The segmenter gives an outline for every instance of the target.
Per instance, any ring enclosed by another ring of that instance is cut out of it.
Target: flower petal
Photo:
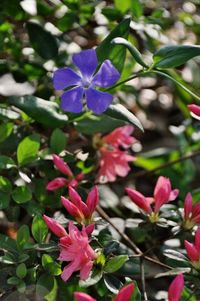
[[[74,296],[77,301],[96,301],[96,299],[92,298],[92,297],[85,293],[79,292],[74,292]]]
[[[110,60],[105,60],[97,73],[94,77],[92,81],[93,84],[97,86],[102,87],[104,88],[109,87],[116,83],[119,79],[120,78],[120,74],[117,69],[113,66]]]
[[[91,110],[98,115],[104,112],[108,107],[111,103],[113,99],[113,96],[110,94],[106,92],[104,92],[98,91],[92,88],[90,88],[86,90],[86,97],[87,107]]]
[[[73,174],[71,170],[67,164],[68,163],[66,163],[58,156],[54,154],[53,156],[53,160],[54,164],[57,168],[60,171],[64,174],[70,177],[73,177]]]
[[[169,301],[179,301],[183,290],[184,284],[184,279],[182,274],[179,274],[179,275],[175,277],[175,278],[170,285],[169,289],[168,290],[168,297]]]
[[[191,112],[192,113],[196,116],[192,116],[194,117],[197,116],[195,117],[200,117],[200,106],[199,105],[191,104],[189,105],[188,106],[188,107]]]
[[[152,210],[149,202],[144,195],[137,191],[131,188],[127,188],[129,187],[125,188],[125,190],[128,195],[133,202],[140,208],[148,214],[152,212]]]
[[[88,261],[85,265],[83,265],[80,271],[80,279],[82,280],[86,280],[88,278],[93,266],[93,262],[92,261]]]
[[[135,283],[131,283],[127,285],[121,289],[115,298],[114,301],[129,301],[133,293],[135,285],[133,284]]]
[[[185,198],[184,205],[184,218],[187,219],[189,218],[192,212],[192,197],[191,193],[188,193]]]
[[[55,235],[59,237],[68,236],[67,232],[66,231],[63,226],[60,225],[56,220],[49,217],[45,215],[43,215],[43,218],[45,222],[48,227]]]
[[[83,88],[81,87],[76,87],[74,88],[69,90],[63,93],[61,97],[61,107],[63,110],[64,111],[76,113],[80,113],[82,110],[82,106]]]
[[[97,52],[93,49],[89,49],[87,50],[81,51],[80,53],[76,54],[74,54],[72,58],[73,62],[80,70],[83,76],[86,80],[89,80],[95,71],[98,65],[98,61],[96,53]]]
[[[67,68],[62,68],[55,71],[53,77],[53,84],[55,89],[57,90],[61,90],[66,88],[70,86],[77,85],[81,84],[81,77],[72,70],[73,69]]]
[[[199,255],[197,250],[194,244],[191,243],[186,240],[185,239],[184,243],[187,254],[187,255],[192,262],[194,261],[198,261],[199,259]]]
[[[65,178],[59,177],[57,178],[56,178],[49,182],[48,183],[46,187],[47,190],[51,191],[59,189],[59,188],[67,185],[68,183],[68,182]]]

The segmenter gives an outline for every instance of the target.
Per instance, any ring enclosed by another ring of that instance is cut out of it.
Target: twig
[[[141,257],[140,258],[140,267],[141,277],[142,289],[144,301],[148,301],[148,299],[146,291],[145,275],[144,263],[143,260],[145,258]]]

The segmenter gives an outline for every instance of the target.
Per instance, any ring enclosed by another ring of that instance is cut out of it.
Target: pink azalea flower
[[[66,209],[78,222],[83,223],[91,223],[92,216],[95,210],[99,200],[98,191],[98,190],[96,186],[92,189],[88,195],[86,202],[83,202],[80,196],[73,187],[69,186],[69,200],[62,196],[61,201],[63,205]]]
[[[102,183],[103,182],[114,182],[117,176],[125,177],[130,170],[129,164],[128,163],[134,160],[134,157],[128,154],[127,150],[122,150],[121,148],[126,149],[132,145],[136,140],[135,138],[130,136],[134,129],[132,125],[125,125],[127,126],[120,127],[116,129],[109,134],[100,139],[99,143],[100,147],[99,150],[100,158],[99,171],[97,177],[97,181]]]
[[[90,247],[89,241],[88,232],[91,233],[94,229],[93,225],[88,227],[83,227],[81,231],[70,221],[68,228],[68,234],[65,230],[61,225],[54,220],[44,215],[44,220],[51,231],[60,238],[59,243],[60,252],[59,261],[66,261],[70,263],[64,268],[61,277],[65,282],[69,279],[74,272],[80,271],[80,279],[85,280],[87,279],[92,269],[94,261],[96,257],[96,252]]]
[[[46,189],[51,191],[59,189],[61,187],[67,187],[70,185],[74,187],[78,186],[78,182],[82,181],[84,176],[82,173],[79,174],[75,177],[72,172],[70,168],[67,163],[64,162],[59,156],[55,155],[53,155],[53,160],[54,164],[59,171],[63,174],[69,178],[59,177],[58,177],[54,179],[47,184]]]
[[[191,262],[194,267],[195,268],[199,270],[200,268],[200,228],[199,226],[195,234],[195,240],[194,244],[191,243],[186,240],[185,241],[185,247],[187,254],[187,255]]]
[[[200,224],[200,202],[196,203],[193,207],[192,201],[192,197],[191,193],[188,193],[186,196],[184,204],[184,208],[183,223],[184,228],[189,229],[191,229],[196,225]]]
[[[200,117],[200,106],[199,105],[191,104],[189,105],[188,106],[188,107],[191,113],[192,117],[197,118],[195,119],[199,119]]]
[[[179,193],[179,190],[177,189],[172,190],[170,181],[169,179],[162,176],[160,176],[157,181],[154,191],[154,193],[153,197],[145,197],[144,195],[137,191],[131,188],[127,188],[125,189],[127,193],[133,202],[148,215],[151,222],[157,222],[159,218],[159,211],[162,206],[167,203],[171,201],[175,200]]]
[[[133,283],[131,283],[122,288],[114,299],[114,301],[129,301],[133,293],[135,287]],[[92,298],[92,297],[85,293],[79,292],[75,292],[74,295],[77,301],[96,301],[96,299]]]
[[[184,278],[182,274],[179,274],[179,275],[175,277],[175,278],[172,282],[168,290],[168,300],[171,301],[180,301],[180,299],[184,286]]]

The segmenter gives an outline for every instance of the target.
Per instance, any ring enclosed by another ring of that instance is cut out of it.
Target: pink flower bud
[[[135,287],[133,283],[129,284],[122,288],[117,295],[114,300],[115,301],[128,301],[130,300],[134,290],[134,286]]]
[[[86,203],[89,213],[89,217],[91,217],[91,216],[95,210],[99,200],[99,198],[97,186],[95,186],[89,193],[87,198]]]
[[[71,170],[67,164],[67,163],[64,162],[59,156],[55,155],[53,155],[53,161],[58,170],[62,172],[64,174],[70,177],[73,177],[73,174]]]
[[[79,292],[74,292],[74,296],[77,301],[96,301],[96,299],[92,298],[92,297],[85,293]]]
[[[200,106],[199,105],[191,104],[192,105],[188,105],[188,107],[190,111],[191,112],[193,117],[197,118],[200,117]]]
[[[195,234],[195,246],[197,250],[199,255],[199,260],[200,258],[200,228],[199,226]]]
[[[185,239],[184,245],[185,243],[185,248],[187,252],[187,255],[192,262],[194,261],[198,261],[199,259],[199,255],[197,250],[194,244],[191,243],[186,240]]]
[[[191,193],[188,193],[186,196],[184,204],[184,218],[187,219],[189,218],[192,213],[192,197]]]
[[[68,235],[65,229],[55,220],[45,215],[43,215],[43,218],[45,222],[48,227],[56,236],[61,237],[66,236]]]
[[[85,226],[85,230],[88,236],[90,236],[94,230],[95,229],[95,225],[94,224],[90,224],[90,225]]]
[[[77,207],[70,201],[64,197],[62,195],[61,200],[61,201],[63,205],[68,212],[69,214],[77,219],[78,219],[82,220],[84,217],[83,213],[80,211],[78,207]]]
[[[168,300],[171,301],[179,301],[184,287],[184,278],[182,274],[179,274],[179,275],[175,277],[175,278],[170,285],[169,289],[168,290]]]
[[[46,187],[46,189],[52,191],[64,186],[66,186],[68,182],[67,181],[65,178],[57,177],[59,178],[56,178],[48,183]]]
[[[135,204],[144,211],[148,214],[150,214],[152,211],[151,207],[148,200],[146,199],[144,195],[143,195],[139,192],[131,188],[126,188],[125,190],[128,195]]]

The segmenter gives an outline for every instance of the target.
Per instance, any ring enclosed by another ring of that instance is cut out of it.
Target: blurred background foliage
[[[177,0],[173,1],[135,0],[96,1],[82,0],[1,0],[0,5],[0,171],[0,229],[2,234],[2,245],[6,235],[16,239],[16,230],[20,228],[24,238],[29,235],[29,230],[19,227],[24,224],[31,224],[32,216],[47,212],[61,215],[59,198],[62,192],[47,193],[45,187],[48,181],[58,174],[51,161],[51,154],[64,152],[64,157],[76,173],[83,171],[88,177],[82,188],[89,188],[93,185],[97,161],[96,152],[93,147],[91,137],[97,133],[106,133],[119,126],[124,125],[123,121],[112,118],[105,114],[100,117],[96,116],[65,114],[59,110],[59,92],[55,92],[52,85],[52,73],[56,68],[71,65],[71,54],[96,46],[127,16],[131,17],[129,40],[140,50],[146,62],[151,63],[151,55],[161,46],[171,44],[200,44],[200,4],[198,0],[190,1]],[[153,75],[152,77],[137,78],[115,89],[115,101],[123,104],[141,120],[145,133],[136,129],[134,133],[138,141],[133,147],[136,159],[132,165],[132,170],[127,178],[119,178],[113,185],[100,185],[101,197],[101,205],[120,226],[134,236],[136,242],[143,245],[145,238],[142,231],[135,231],[132,218],[133,211],[137,218],[136,208],[129,203],[124,195],[124,187],[127,185],[135,187],[147,195],[151,194],[158,175],[164,175],[170,177],[173,186],[181,189],[179,204],[181,205],[186,192],[191,191],[196,201],[199,200],[200,194],[199,182],[200,172],[199,164],[200,154],[186,160],[179,159],[199,151],[200,143],[200,129],[199,122],[191,119],[185,105],[195,101],[189,94],[164,78]],[[168,70],[170,74],[200,95],[200,60],[198,56],[175,70]],[[2,258],[2,294],[11,289],[7,283],[5,275],[10,273],[14,266],[5,267],[4,262],[26,263],[27,258],[22,246],[18,246],[17,258]],[[51,289],[47,300],[54,300],[54,287],[60,287],[58,300],[66,300],[66,288],[64,283],[55,283],[53,276],[58,272],[54,270],[47,279],[40,278],[41,283],[47,282]],[[139,70],[139,66],[127,52],[121,79],[126,78]],[[159,283],[159,288],[167,289],[164,280],[157,283],[149,277],[148,290],[151,286],[152,296],[156,291]],[[25,284],[21,276],[9,282],[23,291]],[[35,278],[34,267],[28,270],[30,280]],[[103,285],[98,287],[98,294],[103,297],[105,293]],[[74,290],[74,283],[67,285],[68,293]],[[12,240],[9,245],[12,250],[16,248]],[[34,261],[34,255],[30,251],[29,257]],[[42,265],[45,270],[45,258]],[[138,273],[137,268],[133,272]]]

